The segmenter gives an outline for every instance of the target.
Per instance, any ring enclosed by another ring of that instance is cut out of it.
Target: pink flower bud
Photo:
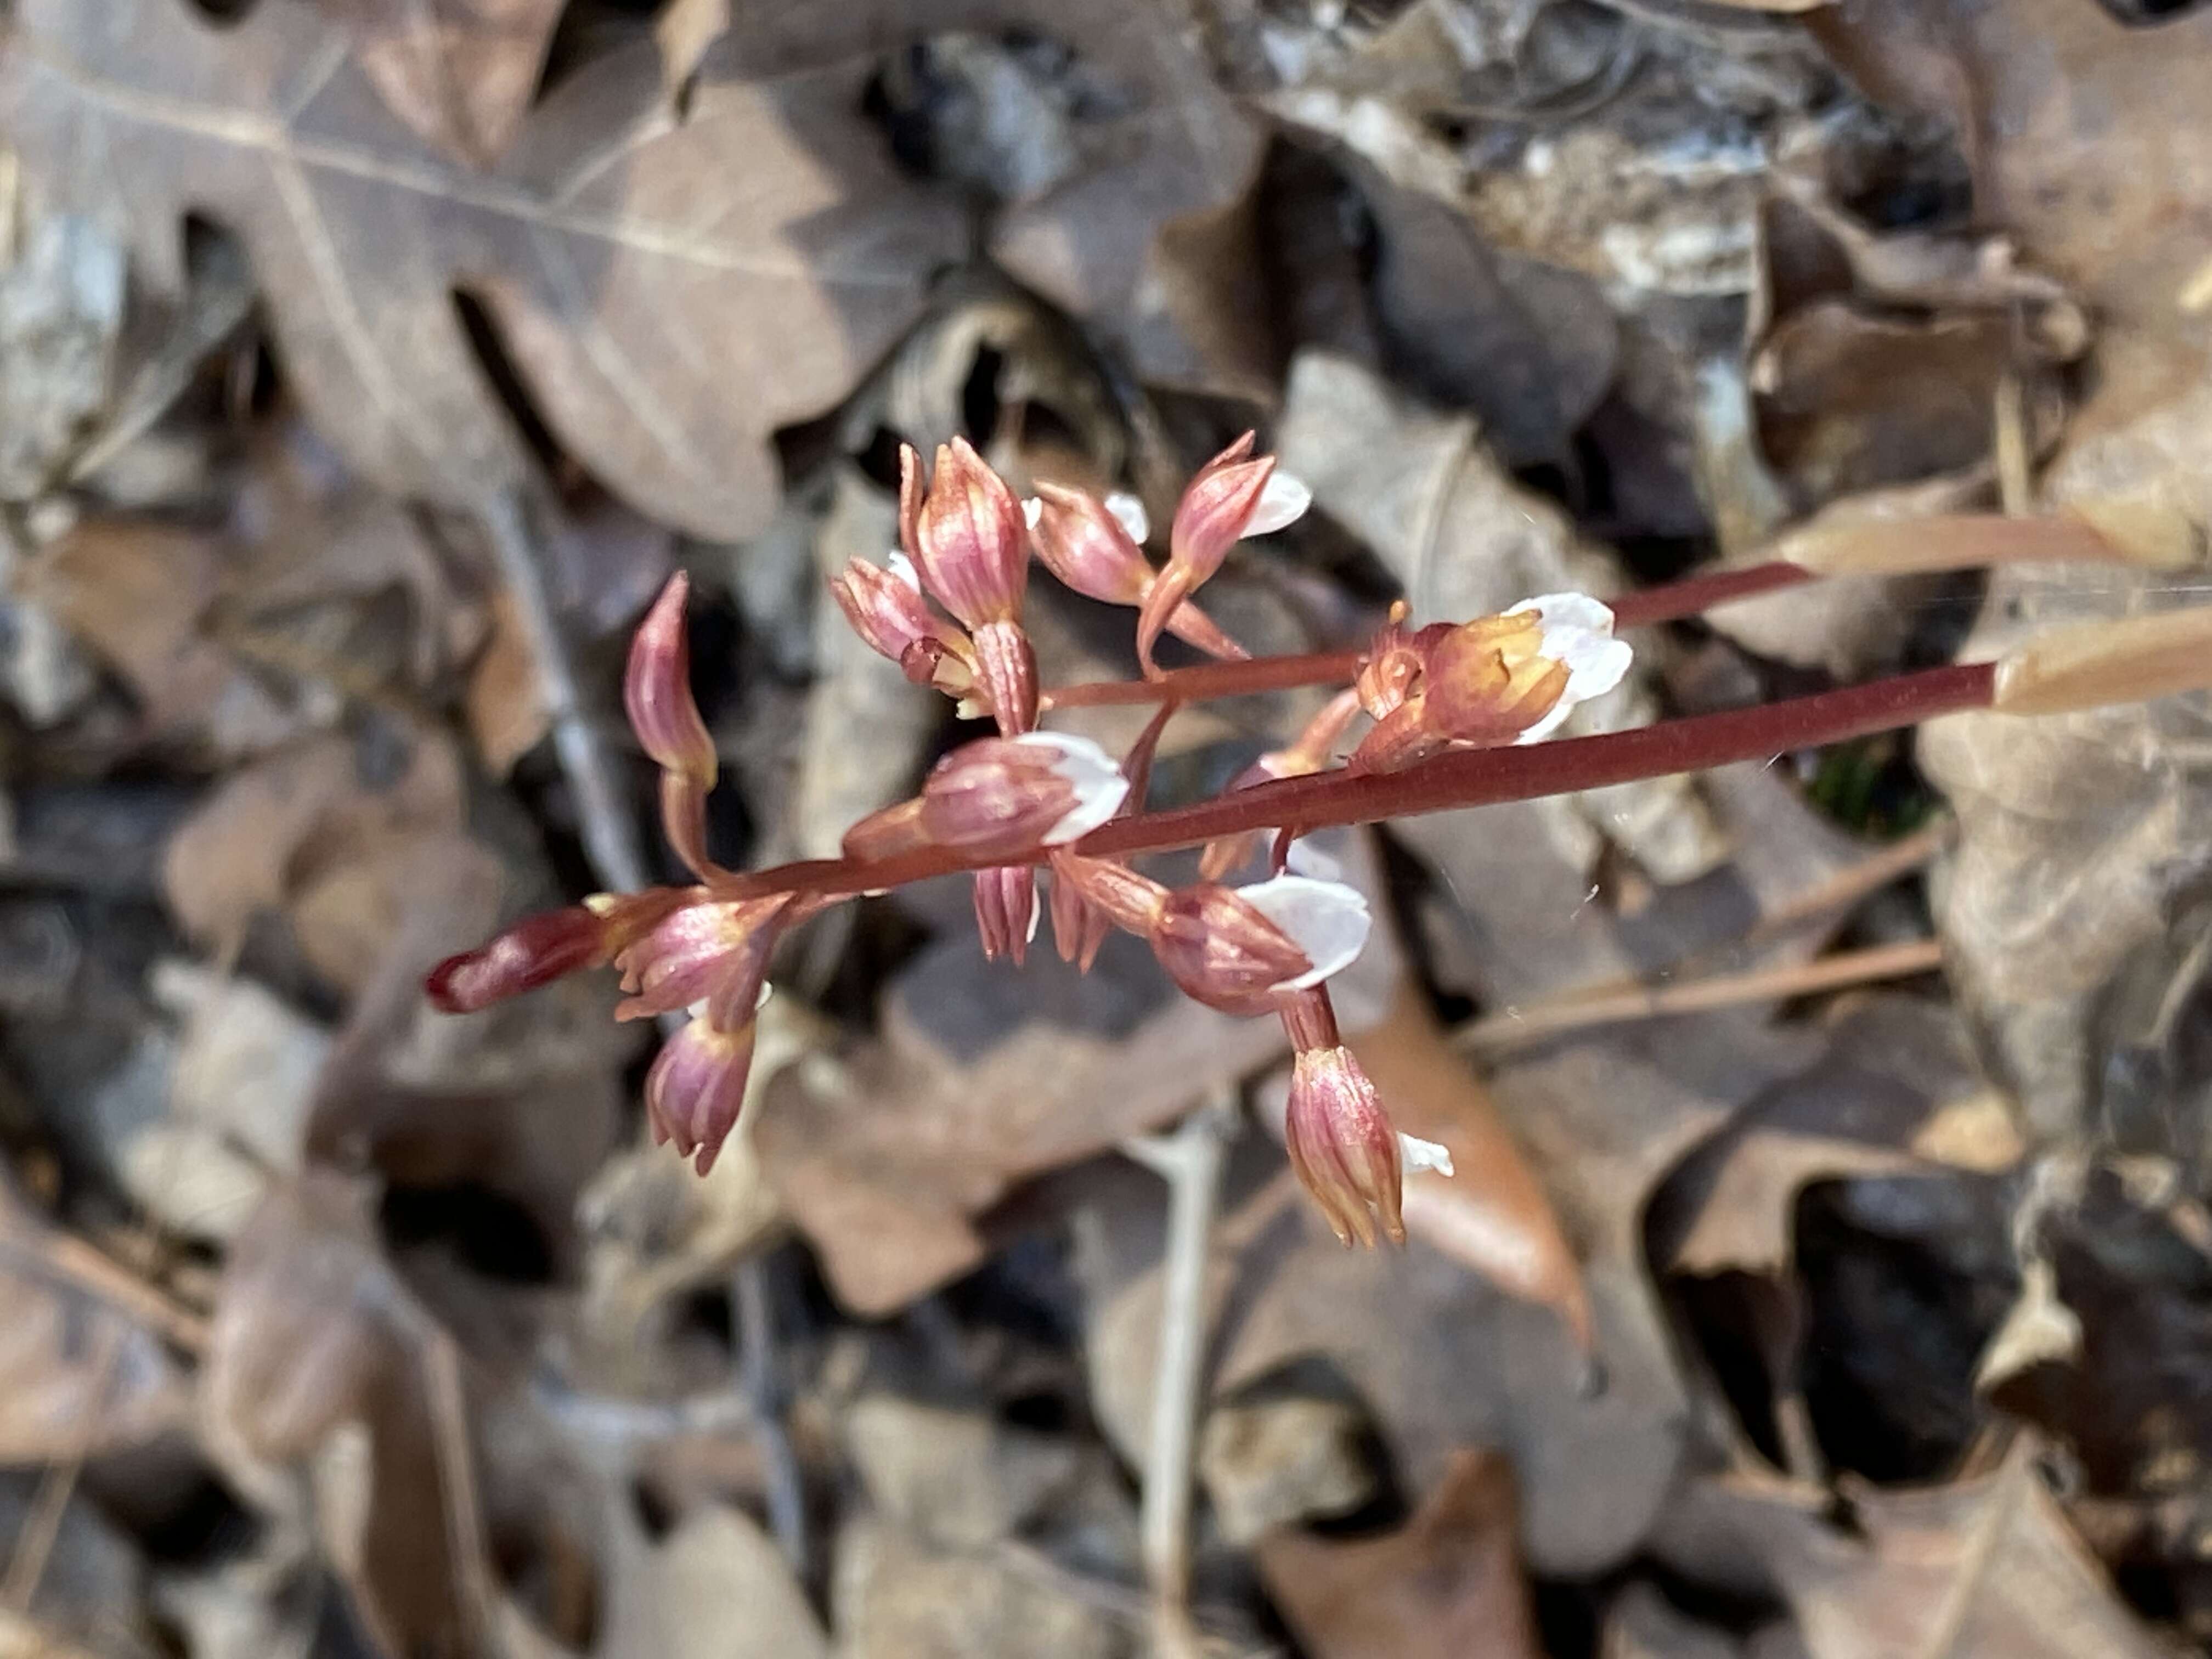
[[[1402,1170],[1399,1139],[1369,1079],[1348,1048],[1336,1046],[1297,1050],[1285,1121],[1285,1145],[1292,1168],[1341,1242],[1373,1247],[1379,1222],[1382,1233],[1400,1244],[1406,1239],[1401,1213]]]
[[[1178,503],[1170,530],[1170,553],[1173,562],[1191,566],[1200,582],[1213,574],[1236,540],[1280,530],[1304,514],[1310,502],[1310,491],[1297,479],[1279,472],[1273,456],[1249,459],[1254,441],[1249,433],[1211,461],[1190,481]]]
[[[1077,592],[1107,603],[1142,606],[1158,578],[1139,544],[1146,521],[1141,502],[1133,496],[1115,496],[1103,502],[1087,492],[1039,482],[1038,495],[1025,504],[1037,556],[1062,582]],[[1165,630],[1211,655],[1232,661],[1249,655],[1194,604],[1183,602],[1167,617]]]
[[[1131,605],[1139,603],[1154,571],[1125,525],[1096,496],[1086,491],[1039,481],[1036,496],[1024,506],[1031,530],[1031,544],[1040,562],[1066,586],[1079,592],[1106,603]]]
[[[976,871],[973,883],[973,902],[981,945],[987,961],[1010,958],[1017,967],[1024,963],[1028,943],[1034,938],[1040,915],[1033,868],[1022,865]]]
[[[1020,504],[1009,488],[962,437],[938,450],[934,473],[915,520],[912,552],[926,586],[970,630],[990,622],[1018,619],[1026,579],[1029,540]]]
[[[1207,882],[1174,890],[1164,904],[1151,937],[1156,957],[1185,994],[1210,1006],[1240,1015],[1267,1012],[1285,994],[1316,986],[1356,959],[1371,923],[1364,898],[1347,885],[1297,876],[1283,876],[1234,890]]]
[[[445,1013],[465,1013],[541,987],[578,969],[601,965],[681,900],[674,890],[657,889],[632,896],[597,895],[582,904],[527,916],[476,950],[447,957],[429,971],[423,988],[433,1005]]]
[[[1139,617],[1137,654],[1148,676],[1157,672],[1152,656],[1158,637],[1188,597],[1214,574],[1237,539],[1285,527],[1304,512],[1311,498],[1304,485],[1285,475],[1278,476],[1273,456],[1249,459],[1254,437],[1249,432],[1206,465],[1190,482],[1179,502],[1170,529],[1170,560],[1145,598]]]
[[[622,950],[615,959],[627,998],[616,1007],[618,1020],[659,1017],[708,1000],[709,1018],[731,1030],[751,1018],[774,945],[789,921],[793,902],[788,895],[738,901],[714,900],[694,890],[696,900],[672,912]]]
[[[697,1174],[706,1176],[739,1118],[754,1049],[755,1025],[750,1018],[734,1030],[720,1030],[706,1018],[694,1018],[665,1042],[647,1075],[645,1089],[646,1110],[656,1144],[673,1143],[681,1157],[695,1158]]]
[[[876,859],[918,843],[941,846],[975,856],[1012,855],[1073,842],[1107,821],[1121,805],[1129,785],[1110,757],[1089,739],[1062,733],[1033,732],[1013,738],[981,738],[953,751],[939,763],[926,780],[910,831],[901,826],[895,839],[882,829],[902,812],[896,806],[854,827],[845,840],[848,855]]]
[[[684,616],[689,579],[681,570],[671,577],[633,638],[623,689],[629,719],[641,746],[659,767],[696,779],[703,787],[711,787],[718,771],[715,750],[690,691]]]
[[[898,664],[909,678],[957,696],[966,696],[975,684],[975,655],[972,643],[963,632],[930,611],[910,563],[902,554],[893,554],[885,569],[855,557],[829,586],[855,632],[876,652]]]

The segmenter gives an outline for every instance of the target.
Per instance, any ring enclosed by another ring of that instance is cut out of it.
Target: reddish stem
[[[1115,819],[1076,844],[1090,856],[1121,857],[1184,847],[1245,832],[1291,827],[1298,832],[1557,794],[1773,756],[1916,724],[1941,714],[1990,705],[1995,682],[1994,664],[1975,663],[1947,666],[1751,708],[1666,721],[1628,731],[1530,745],[1450,752],[1398,773],[1357,775],[1341,771],[1279,780],[1195,804]],[[936,848],[866,863],[824,860],[788,865],[716,884],[736,896],[787,891],[844,895],[876,890],[988,864],[1044,861],[1046,848],[1024,859],[967,859]]]
[[[1041,701],[1042,709],[1167,701],[1193,702],[1316,684],[1347,684],[1356,674],[1363,652],[1356,649],[1204,664],[1168,672],[1150,679],[1079,683],[1047,690]],[[1712,573],[1609,599],[1619,628],[1638,627],[1692,616],[1720,604],[1815,580],[1815,573],[1786,562],[1777,561],[1742,568]]]

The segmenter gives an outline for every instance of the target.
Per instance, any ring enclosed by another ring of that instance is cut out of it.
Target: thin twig
[[[131,1269],[94,1245],[68,1233],[16,1226],[0,1220],[0,1257],[20,1253],[124,1317],[146,1328],[185,1354],[197,1358],[205,1348],[209,1334],[207,1318],[179,1304]]]
[[[752,1407],[755,1426],[773,1425],[772,1431],[757,1433],[764,1467],[767,1510],[771,1528],[789,1565],[802,1580],[806,1577],[810,1555],[803,1479],[794,1449],[781,1426],[784,1401],[767,1261],[753,1255],[732,1269],[732,1290],[738,1352],[738,1381],[741,1392]]]
[[[602,740],[580,698],[568,647],[547,592],[542,544],[531,522],[532,506],[518,489],[493,495],[482,504],[481,514],[526,639],[562,772],[573,790],[586,851],[599,878],[611,890],[635,891],[649,879],[640,838]]]
[[[1459,1046],[1492,1055],[1565,1032],[1592,1026],[1692,1012],[1778,1000],[1918,975],[1941,968],[1943,955],[1940,941],[1927,939],[1844,952],[1808,963],[1595,994],[1572,994],[1483,1017],[1462,1026],[1453,1036]]]
[[[471,1628],[471,1638],[487,1652],[495,1651],[497,1601],[476,1474],[460,1352],[453,1335],[434,1320],[423,1319],[416,1336],[432,1422],[435,1463],[457,1581],[456,1594]]]
[[[1843,910],[1929,864],[1948,845],[1956,826],[1948,817],[1942,817],[1840,870],[1825,880],[1791,895],[1768,911],[1735,943],[1740,948],[1763,944],[1807,921]]]
[[[1225,1150],[1237,1126],[1235,1090],[1224,1087],[1166,1136],[1125,1140],[1121,1150],[1168,1182],[1170,1191],[1163,1267],[1161,1315],[1149,1438],[1141,1496],[1141,1547],[1158,1624],[1158,1650],[1164,1655],[1197,1650],[1189,1608],[1189,1534],[1194,1443],[1206,1334],[1206,1275]]]

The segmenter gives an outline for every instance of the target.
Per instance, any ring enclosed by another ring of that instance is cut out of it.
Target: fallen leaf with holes
[[[497,160],[513,138],[528,109],[562,7],[561,0],[319,0],[320,11],[353,34],[356,60],[392,112],[423,137],[468,164],[483,167]]]
[[[1257,1565],[1276,1601],[1313,1659],[1536,1659],[1542,1650],[1517,1551],[1515,1484],[1511,1464],[1495,1450],[1455,1453],[1440,1482],[1403,1528],[1378,1538],[1334,1541],[1297,1530],[1274,1533],[1257,1547]]]
[[[458,1352],[385,1259],[376,1231],[370,1190],[329,1170],[312,1170],[274,1189],[234,1243],[224,1267],[199,1386],[210,1450],[242,1491],[282,1509],[288,1502],[283,1468],[304,1464],[314,1494],[317,1531],[364,1622],[386,1653],[469,1652],[489,1604],[482,1589],[480,1519],[473,1510]]]
[[[2120,1601],[2047,1488],[2032,1437],[2023,1436],[1994,1473],[1932,1488],[1877,1488],[1852,1479],[1844,1487],[1851,1523],[1838,1524],[1829,1492],[1770,1477],[1740,1474],[1705,1479],[1688,1486],[1655,1542],[1656,1555],[1673,1568],[1749,1596],[1779,1596],[1793,1611],[1809,1659],[2151,1659],[2167,1651]]]
[[[1470,1064],[1452,1048],[1428,1007],[1425,993],[1409,983],[1401,987],[1383,1022],[1352,1037],[1351,1044],[1402,1132],[1445,1146],[1455,1166],[1449,1178],[1433,1173],[1411,1175],[1404,1186],[1407,1228],[1510,1293],[1556,1311],[1579,1346],[1589,1352],[1596,1339],[1581,1271],[1549,1200]]]

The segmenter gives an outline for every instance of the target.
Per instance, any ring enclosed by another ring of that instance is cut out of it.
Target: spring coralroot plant
[[[537,915],[432,971],[426,989],[441,1010],[467,1012],[583,968],[613,965],[626,993],[617,1018],[689,1015],[660,1050],[645,1085],[652,1131],[706,1172],[738,1122],[771,956],[786,931],[839,900],[955,871],[970,871],[981,949],[1020,963],[1048,907],[1058,952],[1086,969],[1113,928],[1140,936],[1183,994],[1225,1013],[1279,1018],[1295,1054],[1285,1133],[1291,1166],[1341,1240],[1401,1239],[1401,1182],[1407,1166],[1449,1169],[1441,1149],[1402,1135],[1339,1034],[1328,982],[1363,950],[1371,917],[1358,890],[1299,870],[1296,836],[1310,830],[1574,790],[1779,753],[1974,707],[2035,714],[2134,700],[2212,684],[2212,606],[2063,629],[1994,662],[1960,664],[1784,702],[1589,738],[1557,737],[1576,707],[1618,686],[1632,654],[1615,632],[1840,570],[2120,556],[2090,528],[2068,521],[1964,518],[1874,532],[1871,542],[1701,577],[1607,604],[1576,592],[1534,597],[1500,615],[1411,625],[1400,605],[1365,651],[1251,659],[1194,600],[1237,542],[1284,527],[1306,509],[1309,494],[1244,436],[1198,472],[1176,505],[1164,567],[1152,564],[1141,504],[1045,483],[1025,502],[962,440],[940,448],[926,485],[915,452],[902,453],[899,547],[879,566],[855,559],[830,586],[847,618],[869,646],[999,729],[939,761],[917,795],[852,825],[839,859],[739,873],[713,863],[705,847],[704,804],[716,777],[716,753],[689,690],[683,574],[672,579],[635,636],[625,677],[625,705],[641,744],[660,768],[663,830],[696,881]],[[1149,760],[1165,721],[1186,702],[1259,690],[1332,682],[1345,688],[1289,745],[1264,756],[1212,801],[1146,811]],[[1021,615],[1031,556],[1071,588],[1134,610],[1141,679],[1042,690]],[[1119,762],[1086,738],[1040,729],[1042,714],[1077,704],[1148,702],[1160,713]],[[1143,854],[1202,844],[1200,882],[1170,888],[1135,867]],[[1163,671],[1153,655],[1167,633],[1216,660]],[[1266,848],[1273,873],[1239,887],[1219,879]],[[1363,714],[1372,722],[1340,762],[1336,754]]]

